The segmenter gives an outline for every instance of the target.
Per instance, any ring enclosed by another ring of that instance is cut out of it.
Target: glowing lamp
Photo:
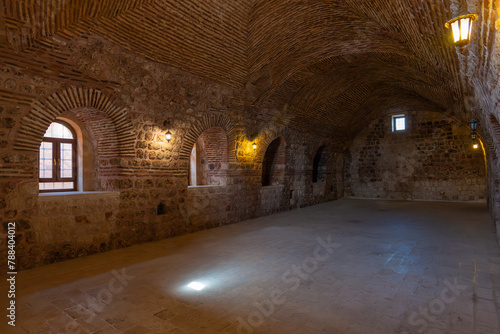
[[[170,141],[172,137],[172,133],[171,135],[170,131],[168,131],[165,136],[168,143],[169,141],[170,143]]]
[[[253,149],[256,150],[257,146],[258,145],[254,142],[252,145]]]
[[[463,46],[469,43],[471,39],[471,34],[473,21],[478,19],[478,14],[466,14],[457,16],[445,23],[445,27],[452,30],[453,40],[454,45],[459,46]]]
[[[478,149],[479,145],[476,143],[474,143],[473,146],[474,149]]]

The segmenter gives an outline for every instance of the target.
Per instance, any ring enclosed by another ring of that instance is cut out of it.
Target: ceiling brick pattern
[[[304,132],[311,131],[330,137],[351,138],[370,122],[394,106],[403,105],[419,110],[453,113],[465,121],[475,113],[464,101],[469,97],[477,97],[482,108],[497,109],[498,102],[490,94],[498,91],[496,68],[495,35],[498,15],[493,1],[467,1],[469,10],[479,13],[480,19],[473,29],[474,39],[463,54],[449,43],[449,32],[443,24],[457,13],[459,1],[442,1],[430,0],[411,2],[401,0],[261,1],[244,1],[210,0],[199,2],[144,0],[126,1],[8,0],[3,3],[2,14],[5,27],[0,35],[16,50],[23,50],[33,56],[17,60],[10,49],[2,48],[9,63],[26,67],[47,67],[43,62],[59,66],[60,76],[78,81],[78,73],[65,69],[68,57],[53,39],[59,36],[70,39],[74,36],[97,35],[157,62],[168,64],[241,90],[246,97],[244,103],[261,113],[261,120],[285,125]],[[0,90],[0,99],[16,100],[12,93]],[[43,60],[37,58],[36,49],[50,50]],[[18,102],[30,105],[31,99],[24,95]]]

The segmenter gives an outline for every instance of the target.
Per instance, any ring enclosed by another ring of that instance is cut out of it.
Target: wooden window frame
[[[51,123],[58,123],[69,129],[73,136],[73,139],[68,139],[47,137],[43,137],[42,142],[48,142],[52,143],[52,178],[39,178],[39,183],[60,182],[73,182],[73,188],[69,189],[49,189],[39,190],[40,193],[57,192],[66,192],[77,191],[77,146],[76,133],[72,127],[67,123],[61,120],[57,120]],[[61,144],[64,143],[68,143],[72,145],[72,177],[66,178],[61,177],[61,169],[60,171],[61,163],[60,158]],[[38,161],[40,164],[40,155]]]

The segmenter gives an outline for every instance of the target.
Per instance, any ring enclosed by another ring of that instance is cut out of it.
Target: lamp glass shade
[[[477,20],[478,16],[477,14],[468,14],[464,15],[461,15],[454,18],[447,22],[446,21],[445,28],[451,28],[453,36],[453,43],[458,46],[462,46],[468,44],[471,38],[472,27],[473,21]]]
[[[471,131],[476,131],[477,129],[478,121],[474,119],[470,121],[470,127]]]
[[[254,150],[257,148],[257,144],[255,143],[253,143],[252,146]]]
[[[172,135],[169,130],[166,134],[166,140],[169,141],[171,140],[172,136]]]
[[[451,24],[453,36],[453,40],[455,44],[456,43],[460,40],[461,32],[459,20],[457,20]]]

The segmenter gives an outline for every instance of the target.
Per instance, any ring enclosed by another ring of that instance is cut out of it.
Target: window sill
[[[199,186],[188,186],[187,192],[189,196],[208,195],[212,195],[217,194],[217,195],[226,193],[226,186],[224,185],[201,185]]]
[[[75,198],[73,197],[82,198],[97,198],[114,197],[118,198],[121,192],[115,191],[85,191],[81,192],[75,191],[77,192],[59,192],[39,193],[38,200],[47,200],[60,199],[70,197]]]
[[[188,189],[205,188],[216,187],[223,187],[226,185],[191,185],[193,186],[188,186]]]
[[[277,184],[279,185],[274,185],[262,186],[262,189],[266,189],[281,188],[285,186],[282,184]]]

